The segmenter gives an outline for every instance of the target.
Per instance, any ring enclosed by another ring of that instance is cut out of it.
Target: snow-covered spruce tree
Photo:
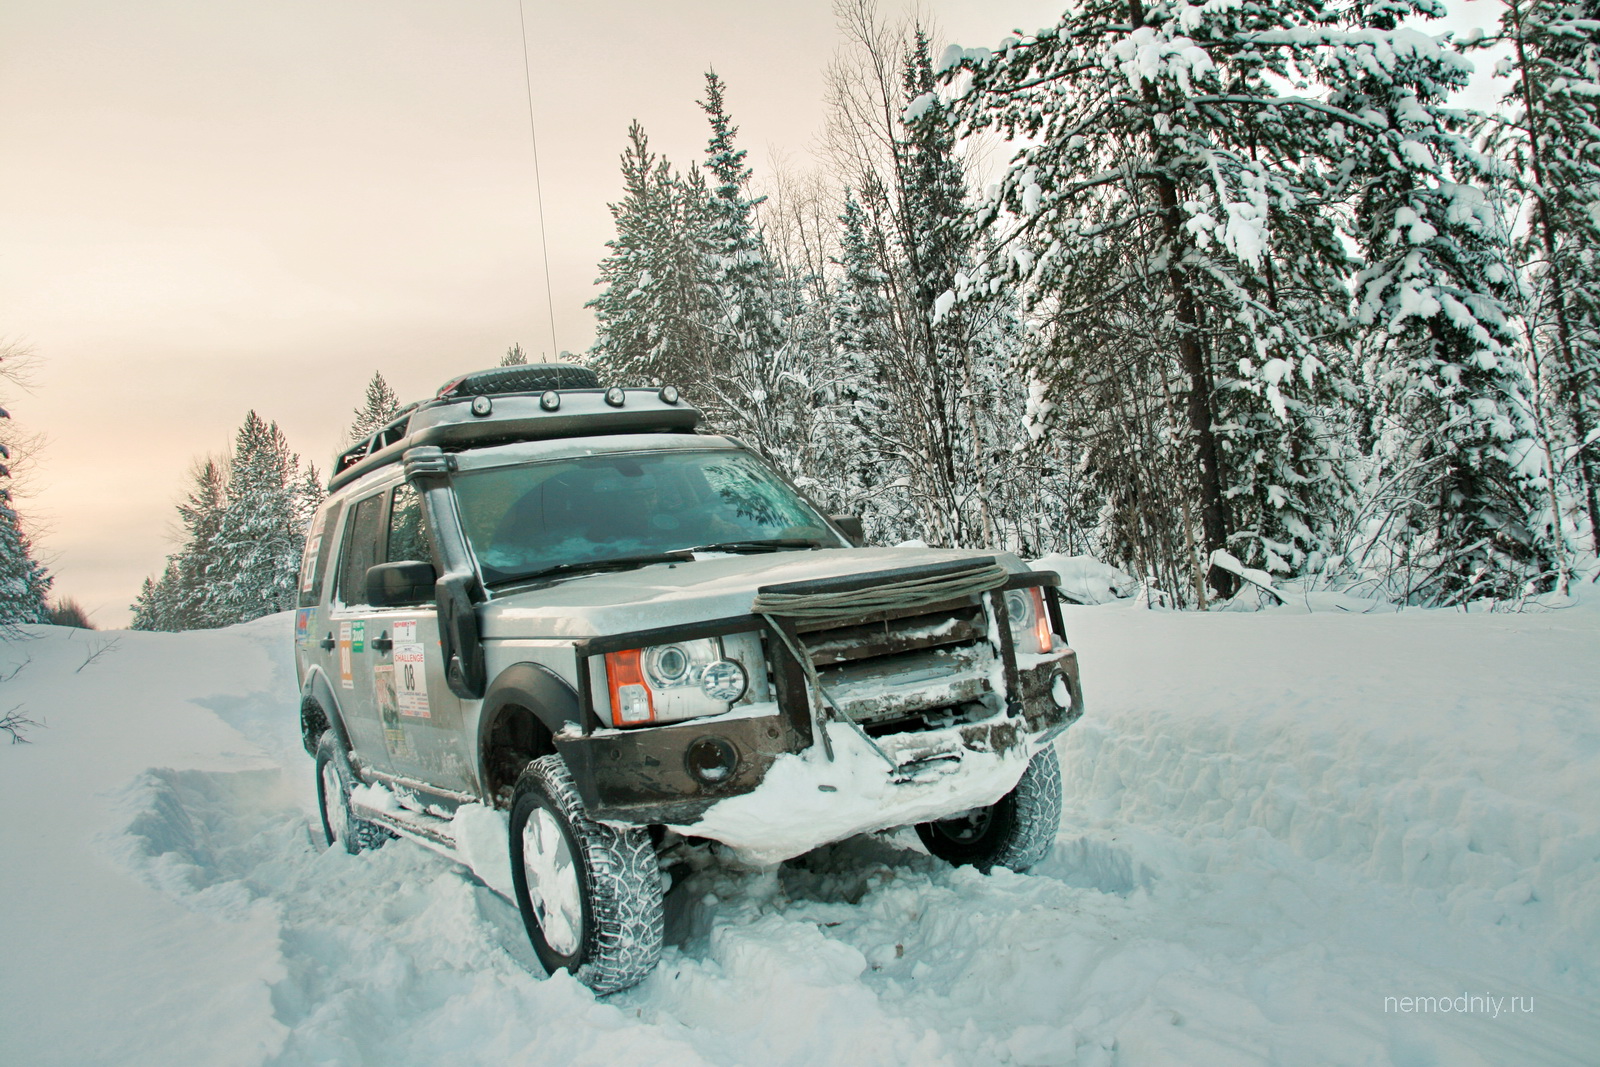
[[[601,293],[586,305],[596,311],[596,340],[589,356],[598,373],[614,382],[675,384],[695,397],[710,378],[709,295],[705,246],[705,212],[709,194],[693,168],[688,179],[679,180],[666,160],[649,150],[648,137],[639,122],[630,125],[628,146],[622,155],[623,199],[610,205],[617,236],[606,244],[611,251],[600,265]]]
[[[1048,491],[1056,478],[1040,467],[1020,424],[1025,396],[1008,363],[1020,343],[1020,325],[1006,295],[985,303],[950,307],[940,299],[972,266],[974,237],[965,227],[966,174],[935,85],[926,35],[913,25],[902,34],[880,23],[870,0],[858,0],[838,8],[843,29],[853,44],[830,69],[830,155],[842,181],[858,193],[841,217],[841,277],[836,293],[834,362],[854,380],[842,390],[853,399],[855,435],[865,446],[876,476],[867,486],[866,526],[940,544],[1007,547],[1030,553],[1061,547]]]
[[[1600,0],[1504,0],[1499,35],[1482,43],[1507,43],[1511,47],[1499,70],[1512,81],[1498,114],[1488,119],[1489,147],[1512,165],[1514,183],[1527,201],[1526,231],[1519,250],[1531,298],[1526,317],[1541,420],[1555,439],[1549,449],[1555,475],[1575,498],[1588,524],[1590,549],[1600,555]]]
[[[528,360],[519,343],[513,343],[506,351],[499,364],[501,367],[527,365]]]
[[[225,625],[215,599],[222,575],[216,542],[226,498],[227,460],[208,457],[195,463],[190,472],[192,486],[178,509],[183,535],[178,551],[168,557],[162,576],[154,580],[147,578],[133,606],[133,629],[176,631]]]
[[[966,291],[981,295],[995,274],[1029,285],[1042,336],[1032,367],[1035,414],[1057,415],[1075,405],[1104,335],[1118,334],[1138,351],[1099,349],[1099,357],[1116,364],[1094,380],[1094,389],[1144,392],[1103,406],[1107,419],[1127,418],[1159,396],[1161,403],[1134,435],[1091,415],[1085,469],[1097,481],[1109,528],[1141,534],[1146,572],[1193,575],[1171,591],[1191,602],[1234,590],[1233,577],[1207,565],[1219,550],[1283,575],[1317,569],[1349,496],[1341,425],[1349,261],[1334,221],[1346,161],[1361,151],[1366,119],[1328,105],[1314,79],[1319,51],[1343,47],[1336,12],[1319,0],[1199,5],[1173,0],[1087,0],[1072,6],[1054,29],[1006,44],[1000,53],[948,51],[949,80],[971,80],[956,109],[963,135],[991,131],[1027,141],[977,222],[993,231],[1000,256],[977,273]],[[1105,308],[1122,309],[1117,322],[1102,321]]]
[[[34,557],[31,541],[24,530],[16,510],[11,486],[12,468],[21,456],[13,454],[33,443],[18,436],[11,428],[9,412],[0,407],[0,418],[5,424],[0,431],[0,637],[19,624],[48,621],[48,594],[53,580],[46,570]],[[30,381],[31,349],[11,342],[0,342],[0,381],[25,387]]]
[[[1371,31],[1321,53],[1331,106],[1367,119],[1363,152],[1349,160],[1355,188],[1354,235],[1367,263],[1356,278],[1357,318],[1366,333],[1363,374],[1373,426],[1374,476],[1368,507],[1379,544],[1362,548],[1370,563],[1385,559],[1390,595],[1406,603],[1452,603],[1477,596],[1511,596],[1548,568],[1547,546],[1533,519],[1540,510],[1539,472],[1523,470],[1535,450],[1529,416],[1529,392],[1506,302],[1515,282],[1498,236],[1504,227],[1484,187],[1494,178],[1493,162],[1478,153],[1470,139],[1469,115],[1447,106],[1448,95],[1464,86],[1472,66],[1447,43],[1416,33],[1395,33],[1402,16],[1442,14],[1438,0],[1358,4],[1359,28]]]
[[[399,399],[380,372],[376,372],[367,386],[363,405],[353,411],[354,418],[347,432],[349,440],[353,443],[363,441],[392,420],[400,409]]]
[[[276,423],[267,424],[251,410],[238,433],[230,466],[224,505],[215,538],[217,561],[221,571],[212,589],[219,624],[242,622],[293,606],[308,513],[298,461]]]
[[[34,558],[30,540],[21,528],[13,503],[10,489],[0,486],[0,637],[18,624],[48,621],[48,595],[52,579],[43,566]],[[0,465],[0,473],[6,470]]]
[[[889,242],[880,222],[887,202],[882,186],[874,179],[860,199],[848,191],[840,223],[839,277],[830,302],[831,343],[824,362],[822,402],[818,409],[819,435],[826,443],[817,475],[830,485],[841,507],[862,516],[865,534],[871,542],[892,543],[921,536],[923,528],[905,473],[912,463],[899,447],[891,404],[890,375],[885,355],[891,350],[894,330],[891,280],[881,265]],[[863,199],[878,209],[871,217]]]
[[[755,214],[765,198],[752,194],[745,150],[736,146],[737,132],[725,103],[725,85],[713,70],[706,73],[706,98],[698,102],[711,128],[703,166],[709,197],[700,203],[710,316],[707,327],[711,373],[708,415],[715,424],[744,435],[771,460],[797,474],[795,459],[808,428],[809,396],[797,367],[800,356],[788,335],[786,298],[799,299],[799,293],[779,279],[769,258]]]

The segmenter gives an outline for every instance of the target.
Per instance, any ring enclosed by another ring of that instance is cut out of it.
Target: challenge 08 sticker
[[[417,625],[415,621],[403,621],[395,623],[393,655],[395,699],[400,716],[419,718],[431,718],[426,686],[426,668],[423,644],[417,642]]]

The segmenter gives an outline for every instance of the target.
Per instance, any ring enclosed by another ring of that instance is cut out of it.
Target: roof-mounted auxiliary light
[[[680,397],[679,390],[675,387],[670,385],[661,388],[658,395],[661,401],[667,404],[672,405],[676,404]]]
[[[542,409],[548,412],[552,412],[558,410],[561,405],[561,396],[556,390],[547,390],[540,396],[540,405]]]
[[[606,390],[604,397],[606,403],[611,406],[616,407],[623,407],[626,399],[625,392],[621,387],[613,386]]]
[[[488,416],[492,411],[492,402],[488,396],[479,395],[473,398],[471,405],[471,410],[473,415],[479,417]]]

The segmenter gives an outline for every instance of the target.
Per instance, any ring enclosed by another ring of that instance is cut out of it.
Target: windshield
[[[602,566],[608,561],[651,562],[653,557],[689,549],[722,547],[731,551],[842,546],[842,542],[816,511],[756,459],[744,452],[726,451],[610,454],[461,473],[454,482],[461,519],[486,583],[493,584],[549,572]]]

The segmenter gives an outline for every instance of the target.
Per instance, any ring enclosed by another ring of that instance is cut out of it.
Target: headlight
[[[1019,652],[1043,654],[1051,652],[1053,645],[1053,636],[1042,589],[1038,587],[1006,590],[1005,601],[1013,643]]]
[[[723,713],[742,700],[766,700],[767,683],[759,636],[753,633],[678,642],[606,654],[605,660],[614,726],[629,726],[676,721]]]

